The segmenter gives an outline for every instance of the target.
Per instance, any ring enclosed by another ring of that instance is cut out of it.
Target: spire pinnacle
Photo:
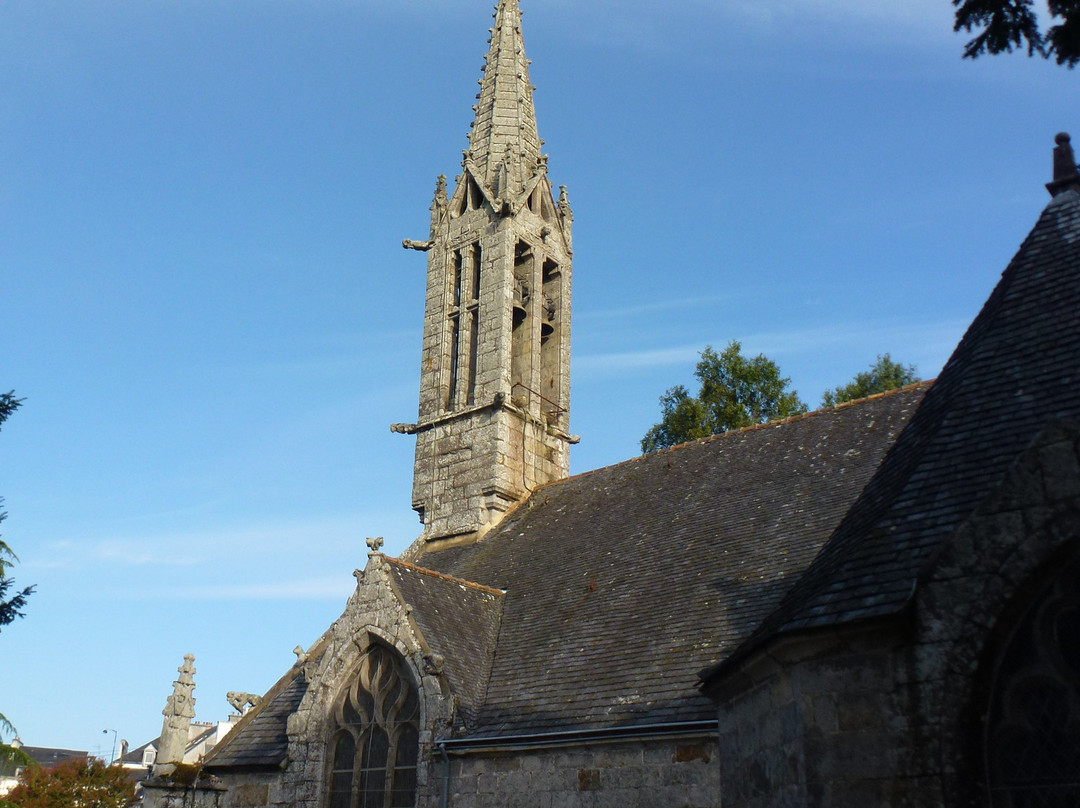
[[[155,776],[169,774],[183,761],[188,741],[190,723],[195,717],[193,692],[194,688],[194,655],[186,654],[183,665],[177,669],[179,676],[173,684],[174,688],[173,694],[169,697],[163,713],[164,719],[154,769]]]
[[[533,174],[540,160],[541,142],[538,133],[527,59],[525,53],[518,0],[500,0],[495,10],[495,24],[491,30],[490,49],[485,61],[469,148],[465,159],[471,161],[481,181],[489,187],[501,186],[498,191],[504,198],[519,191]]]
[[[1053,197],[1066,190],[1080,190],[1080,176],[1069,134],[1062,132],[1057,135],[1055,139],[1056,146],[1054,150],[1053,161],[1054,174],[1052,182],[1045,185]]]

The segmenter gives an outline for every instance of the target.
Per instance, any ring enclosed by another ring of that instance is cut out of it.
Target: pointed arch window
[[[363,656],[358,675],[336,704],[332,718],[334,728],[329,747],[330,768],[328,808],[413,808],[415,799],[419,738],[419,704],[416,690],[402,658],[382,645],[373,644]]]
[[[1032,604],[999,661],[993,694],[987,711],[985,761],[991,807],[996,808],[1049,808],[1080,805],[1080,560],[1073,560]]]

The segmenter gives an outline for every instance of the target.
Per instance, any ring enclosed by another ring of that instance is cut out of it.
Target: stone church
[[[192,780],[161,777],[146,783],[147,804],[261,808],[554,808],[558,806],[700,808],[923,806],[1071,806],[1080,804],[1080,182],[1067,136],[1059,135],[1050,202],[937,380],[784,421],[708,438],[569,478],[569,369],[573,217],[565,189],[554,192],[537,128],[517,0],[499,0],[468,150],[452,193],[439,178],[427,239],[404,244],[427,255],[419,418],[392,429],[416,437],[413,502],[424,532],[400,559],[385,556],[376,540],[343,614],[248,713]]]

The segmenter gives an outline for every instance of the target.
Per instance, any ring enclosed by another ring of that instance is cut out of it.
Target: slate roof
[[[1080,416],[1080,194],[1066,190],[1051,201],[871,483],[811,567],[738,656],[786,631],[834,625],[893,614],[909,603],[921,572],[945,538],[993,491],[1015,459],[1051,419]]]
[[[464,726],[472,725],[485,696],[505,599],[501,591],[437,573],[396,559],[387,558],[394,584],[403,603],[413,606],[413,615],[425,640],[433,651],[444,658],[444,672],[458,701]]]
[[[697,671],[744,641],[780,601],[794,578],[805,570],[873,474],[930,385],[922,384],[850,405],[695,442],[545,486],[510,513],[494,531],[475,544],[430,552],[417,559],[424,567],[507,591],[486,696],[468,730],[477,737],[715,718],[715,707],[695,689]]]
[[[142,765],[144,753],[150,746],[155,746],[155,751],[160,740],[160,735],[159,737],[145,743],[135,748],[131,749],[124,755],[120,758],[120,762],[124,764],[135,765]]]
[[[88,751],[72,750],[59,748],[39,747],[23,745],[19,748],[40,766],[47,769],[72,758],[87,759],[89,755]],[[0,776],[14,776],[19,767],[11,763],[0,763]]]
[[[254,768],[279,767],[286,757],[288,742],[286,731],[287,719],[299,706],[307,690],[308,685],[301,666],[296,665],[269,690],[262,703],[245,715],[234,729],[204,758],[204,768],[209,771],[227,768]],[[317,653],[318,644],[311,652],[314,657]]]

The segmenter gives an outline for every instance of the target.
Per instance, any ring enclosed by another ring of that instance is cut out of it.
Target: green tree
[[[107,766],[98,759],[73,758],[50,768],[31,767],[23,771],[19,784],[7,795],[7,802],[16,808],[127,808],[135,802],[135,788],[124,769],[118,766]]]
[[[4,735],[16,736],[16,729],[4,715],[0,713],[0,768],[13,767],[27,767],[34,766],[35,762],[17,745],[13,746],[2,742]],[[0,798],[0,808],[6,808],[6,803]]]
[[[954,30],[967,32],[978,31],[977,35],[964,46],[964,58],[974,58],[984,54],[996,54],[1026,47],[1029,56],[1039,55],[1045,58],[1055,58],[1058,64],[1072,68],[1080,59],[1080,2],[1076,0],[1046,0],[1051,24],[1043,28],[1033,7],[1033,0],[951,0],[956,8]]]
[[[858,373],[850,383],[836,388],[823,394],[822,407],[829,407],[902,387],[920,380],[915,365],[905,366],[893,361],[888,353],[878,356],[868,371]]]
[[[669,389],[660,398],[662,419],[649,430],[641,441],[642,451],[647,453],[711,435],[804,413],[807,409],[794,391],[789,389],[790,379],[782,376],[779,367],[764,355],[748,358],[742,355],[740,342],[732,341],[720,354],[708,345],[703,351],[694,373],[701,386],[698,396],[693,398],[684,386],[678,385]]]
[[[14,580],[7,575],[7,569],[19,559],[6,543],[0,538],[0,629],[18,617],[22,617],[26,601],[32,592],[34,587],[28,587],[9,596],[8,594],[14,586]],[[16,398],[13,391],[0,395],[0,426],[22,405],[22,399]],[[7,514],[0,509],[0,523],[6,518]],[[0,497],[0,506],[4,502]]]
[[[6,575],[7,568],[18,559],[7,544],[0,540],[0,627],[6,625],[22,615],[26,600],[33,591],[33,587],[26,588],[9,597],[7,595],[14,585],[14,581]],[[16,736],[16,729],[4,715],[0,713],[0,764],[11,764],[17,766],[30,766],[33,762],[20,748],[4,743],[5,735]],[[5,394],[0,394],[0,427],[19,407],[23,400],[15,398],[13,391]],[[0,523],[7,515],[0,510]]]

